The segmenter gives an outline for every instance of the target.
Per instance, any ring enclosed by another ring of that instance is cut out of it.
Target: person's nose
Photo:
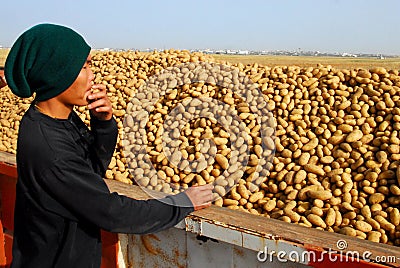
[[[95,77],[93,71],[92,72],[91,68],[89,68],[89,81],[92,82],[93,81]]]

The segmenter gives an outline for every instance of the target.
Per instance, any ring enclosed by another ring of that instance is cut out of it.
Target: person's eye
[[[91,62],[86,62],[83,67],[83,69],[86,69],[88,66],[90,68],[92,66]]]

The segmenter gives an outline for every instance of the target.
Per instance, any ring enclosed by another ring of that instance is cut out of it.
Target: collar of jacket
[[[58,128],[65,128],[69,130],[76,130],[82,140],[83,139],[87,144],[91,145],[95,139],[84,122],[80,118],[73,110],[68,117],[68,119],[56,119],[42,113],[35,108],[33,102],[26,113],[32,120],[36,120],[47,125],[51,127]]]

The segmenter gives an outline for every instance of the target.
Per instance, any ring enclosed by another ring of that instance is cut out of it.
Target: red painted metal
[[[1,168],[5,166],[0,164],[0,192],[2,208],[1,212],[1,216],[3,227],[4,228],[9,230],[13,230],[14,210],[16,182],[16,175],[15,177],[7,175],[3,175]]]
[[[4,233],[4,239],[5,239],[4,243],[4,247],[6,263],[5,265],[4,268],[8,268],[11,264],[12,256],[12,245],[13,239],[12,234],[6,233]],[[0,266],[1,267],[3,267],[4,266]]]
[[[101,232],[102,242],[102,261],[101,268],[117,268],[118,266],[118,249],[119,251],[118,242],[118,234],[104,231]]]
[[[6,267],[7,262],[5,248],[5,239],[3,231],[3,227],[1,221],[0,219],[0,222],[0,256],[0,267]],[[1,203],[0,205],[1,207]]]
[[[8,176],[13,178],[17,178],[17,169],[15,165],[12,165],[8,163],[0,162],[0,174]]]
[[[12,236],[14,213],[15,191],[16,182],[17,174],[17,170],[15,166],[6,163],[0,162],[0,243],[0,267],[9,267],[11,263],[12,257],[11,251],[13,238]]]

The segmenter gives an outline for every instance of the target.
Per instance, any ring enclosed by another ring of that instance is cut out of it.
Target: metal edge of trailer
[[[253,258],[264,257],[268,254],[274,255],[275,262],[278,254],[282,254],[280,261],[285,262],[289,260],[295,264],[304,265],[311,267],[355,267],[400,267],[400,248],[393,246],[376,243],[356,238],[279,221],[221,207],[212,206],[209,208],[193,212],[174,228],[152,235],[139,236],[135,235],[115,234],[102,232],[103,245],[102,268],[117,267],[132,267],[132,250],[139,252],[135,245],[142,245],[146,252],[152,252],[151,243],[155,242],[171,246],[177,245],[168,243],[168,239],[175,241],[173,236],[182,232],[186,234],[184,238],[188,246],[185,252],[174,251],[174,259],[191,258],[188,254],[198,253],[190,251],[194,240],[203,240],[205,245],[208,241],[215,242],[212,246],[221,248],[220,253],[224,254],[228,244],[235,253],[246,251],[252,254]],[[111,180],[105,180],[110,190],[137,199],[147,199],[148,195],[138,187]],[[4,177],[12,178],[16,181],[16,169],[14,156],[9,154],[0,152],[0,184]],[[377,257],[396,256],[397,260],[390,259],[389,262],[377,261]],[[336,248],[339,240],[346,242],[347,247],[341,251]],[[368,252],[368,258],[357,254]],[[308,256],[307,259],[299,259],[298,256]],[[11,233],[3,223],[6,233]],[[204,254],[213,254],[207,250]],[[187,259],[183,263],[188,264]],[[242,259],[238,261],[248,261]]]
[[[313,267],[347,267],[400,267],[400,247],[368,241],[353,237],[288,223],[279,220],[267,218],[243,212],[215,206],[194,212],[185,218],[176,228],[211,240],[222,242],[252,251],[254,258],[263,253],[284,254],[282,261],[293,261]],[[110,190],[137,199],[148,199],[148,195],[140,187],[126,184],[112,180],[105,180]],[[123,258],[132,261],[129,257],[129,246],[134,247],[128,243],[128,249],[121,244]],[[123,240],[133,240],[139,243],[144,241],[127,236]],[[157,234],[151,239],[154,243],[163,239],[157,239]],[[345,248],[338,248],[339,242],[347,244]],[[187,250],[184,254],[191,254]],[[307,257],[302,260],[302,256]]]
[[[14,155],[0,152],[0,244],[0,267],[9,267],[11,263],[11,253],[13,237],[12,230],[13,226],[15,191],[15,187],[17,175],[17,170],[15,164],[15,159]]]

